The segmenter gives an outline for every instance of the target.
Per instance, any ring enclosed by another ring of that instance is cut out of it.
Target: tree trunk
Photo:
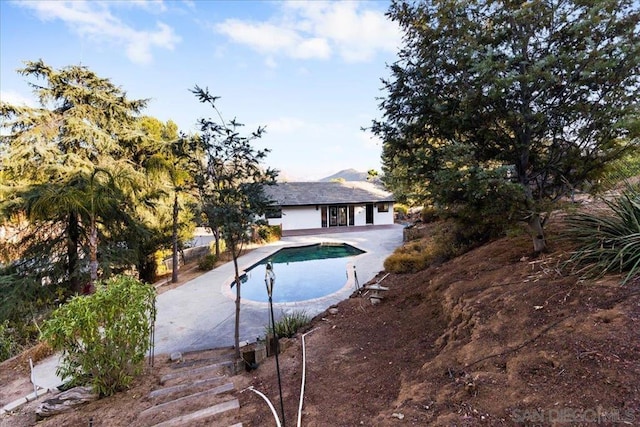
[[[97,228],[94,215],[92,215],[90,229],[89,241],[90,253],[90,278],[88,292],[93,292],[95,288],[95,284],[97,280],[97,276],[98,264],[97,255],[98,239]]]
[[[239,274],[239,270],[237,260],[237,256],[235,250],[231,249],[234,264],[235,272],[236,295],[235,306],[235,330],[234,334],[235,352],[235,356],[236,360],[240,359],[239,339],[240,317],[240,313],[241,291],[240,293],[241,282]]]
[[[178,196],[177,190],[174,194],[173,214],[172,241],[173,245],[172,252],[172,283],[178,283],[178,271],[179,267],[178,252],[178,215],[179,211]]]
[[[67,227],[67,271],[70,289],[75,292],[78,293],[82,292],[82,285],[79,279],[78,263],[79,261],[78,251],[79,237],[80,236],[79,229],[78,218],[76,213],[72,212],[69,216]]]
[[[533,239],[534,251],[536,253],[541,253],[547,249],[546,240],[544,236],[544,233],[540,216],[541,215],[537,213],[533,213],[531,217],[528,222],[528,226]]]
[[[213,227],[212,232],[213,233],[215,240],[215,253],[216,259],[220,259],[220,234],[218,229]]]

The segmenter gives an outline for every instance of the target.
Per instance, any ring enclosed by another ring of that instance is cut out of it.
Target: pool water
[[[275,277],[273,292],[273,302],[290,302],[307,300],[328,295],[339,290],[347,283],[347,257],[353,257],[365,252],[348,244],[317,244],[309,246],[284,248],[255,264],[241,277],[241,298],[261,302],[268,302],[268,296],[265,283],[266,262],[272,262]]]

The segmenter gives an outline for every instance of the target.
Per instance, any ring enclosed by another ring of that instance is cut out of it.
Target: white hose
[[[386,277],[390,275],[390,273],[385,274],[379,281],[376,282],[378,283],[382,282]]]
[[[245,391],[246,390],[250,390],[254,392],[260,396],[266,401],[272,412],[274,416],[276,423],[276,427],[281,427],[281,423],[277,413],[274,407],[266,395],[257,390],[252,386],[249,387],[241,391],[241,393]]]
[[[297,422],[297,427],[301,426],[302,409],[303,405],[306,373],[306,359],[305,340],[305,336],[316,330],[315,328],[302,335],[302,375],[300,397]]]

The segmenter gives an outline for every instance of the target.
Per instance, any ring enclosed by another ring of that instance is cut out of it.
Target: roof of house
[[[343,182],[335,181],[333,182],[288,182],[266,187],[266,192],[269,197],[275,201],[277,205],[284,206],[301,206],[316,205],[362,203],[387,202],[394,202],[395,200],[392,194],[371,183],[362,181],[347,181]]]

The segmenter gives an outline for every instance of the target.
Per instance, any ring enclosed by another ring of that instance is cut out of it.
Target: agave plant
[[[311,319],[304,310],[300,311],[295,310],[290,313],[285,313],[275,324],[275,332],[279,338],[290,338],[294,336],[298,330],[309,323]],[[266,329],[266,334],[269,335],[273,334],[273,329],[270,324]]]
[[[640,187],[636,184],[627,183],[623,191],[617,196],[604,202],[608,209],[600,212],[580,212],[568,217],[568,237],[579,244],[579,248],[574,251],[568,262],[581,273],[588,277],[601,277],[608,273],[626,273],[622,283],[623,285],[640,273]]]

